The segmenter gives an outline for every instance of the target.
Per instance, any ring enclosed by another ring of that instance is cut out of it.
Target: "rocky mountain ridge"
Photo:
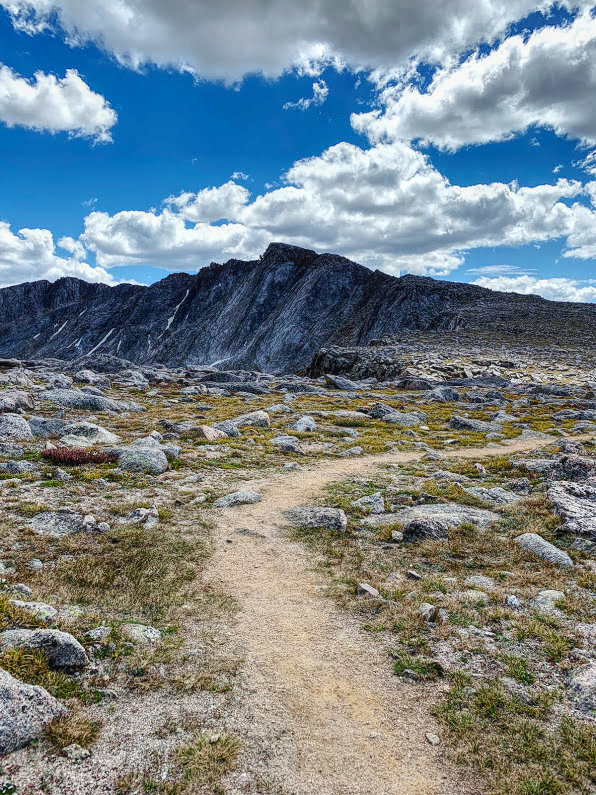
[[[279,372],[299,371],[307,367],[320,348],[331,345],[356,346],[405,330],[463,332],[531,341],[561,339],[579,345],[591,339],[596,315],[596,305],[551,302],[538,297],[493,292],[476,286],[408,275],[399,278],[377,271],[372,271],[345,258],[274,242],[257,261],[231,260],[224,264],[213,264],[194,275],[176,273],[150,286],[124,284],[112,287],[71,278],[22,284],[0,290],[0,356],[28,359],[53,358],[69,360],[96,353],[119,356],[139,364],[161,363],[171,366],[201,364]]]

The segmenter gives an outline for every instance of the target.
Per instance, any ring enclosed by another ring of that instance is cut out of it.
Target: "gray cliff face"
[[[370,340],[404,330],[451,331],[461,329],[552,338],[555,333],[589,339],[596,319],[596,306],[553,303],[536,297],[496,293],[472,285],[442,282],[416,276],[395,277],[368,269],[342,257],[274,243],[258,261],[213,264],[194,275],[174,274],[149,287],[130,285],[110,287],[70,278],[24,284],[0,290],[0,356],[24,359],[43,358],[75,359],[88,354],[111,354],[140,364],[161,363],[171,366],[206,364],[231,368],[254,368],[273,373],[299,370],[307,367],[320,347],[366,345]]]

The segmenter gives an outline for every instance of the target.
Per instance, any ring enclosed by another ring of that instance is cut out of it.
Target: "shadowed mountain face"
[[[300,370],[309,364],[320,347],[335,344],[352,347],[406,329],[444,331],[462,330],[507,337],[526,335],[528,340],[579,343],[592,340],[596,314],[595,305],[550,302],[537,297],[498,293],[470,285],[438,281],[416,276],[395,277],[368,269],[342,257],[275,243],[256,261],[231,260],[223,265],[213,264],[194,275],[174,274],[150,286],[121,285],[114,288],[70,278],[24,284],[0,290],[0,355],[8,357],[73,359],[90,354],[111,354],[139,363],[162,363],[169,366],[205,364],[235,368],[253,368],[274,373]]]

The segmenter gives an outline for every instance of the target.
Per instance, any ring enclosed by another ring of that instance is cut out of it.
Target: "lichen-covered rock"
[[[66,713],[66,709],[42,687],[26,684],[14,678],[7,672],[0,668],[0,755],[4,755],[19,749],[42,735],[46,727],[50,722]]]
[[[153,627],[141,624],[129,623],[121,625],[121,631],[123,636],[135,643],[148,646],[157,645],[161,639],[162,634],[161,631]]]
[[[514,539],[514,543],[527,552],[554,565],[564,568],[569,568],[573,566],[573,562],[567,553],[559,549],[536,533],[525,533]]]
[[[123,470],[131,472],[140,472],[158,475],[168,470],[169,466],[167,457],[161,449],[144,447],[124,449],[120,452],[118,458],[118,464]]]
[[[299,438],[285,434],[281,434],[281,435],[274,437],[270,440],[270,444],[276,447],[281,451],[305,455],[305,451],[302,447]]]
[[[554,483],[547,492],[547,496],[552,505],[555,512],[563,521],[563,529],[570,534],[577,535],[596,541],[596,483],[575,483],[562,481]]]
[[[21,415],[12,413],[4,413],[0,415],[0,440],[24,440],[34,438],[31,429],[28,423]]]
[[[29,421],[30,428],[34,437],[43,439],[56,438],[63,436],[66,432],[66,428],[69,423],[63,419],[57,418],[33,417]]]
[[[568,690],[570,698],[579,711],[592,715],[596,714],[596,660],[591,662],[578,668],[570,677]]]
[[[312,432],[316,431],[316,423],[313,417],[306,415],[299,418],[292,426],[295,431],[302,432]]]
[[[52,606],[42,602],[16,600],[16,599],[8,600],[13,606],[29,615],[37,620],[48,624],[52,623],[58,614],[58,611]]]
[[[404,540],[409,541],[432,540],[441,540],[447,538],[449,525],[445,521],[429,517],[420,517],[412,519],[404,526],[403,535]]]
[[[380,514],[384,512],[385,508],[385,501],[380,491],[372,495],[363,497],[356,500],[352,503],[353,506],[361,509],[370,514]]]
[[[0,413],[7,412],[16,412],[20,409],[30,410],[34,408],[34,400],[31,394],[20,390],[12,391],[7,390],[0,392]]]
[[[31,519],[30,523],[35,533],[58,538],[83,532],[95,531],[97,528],[97,523],[94,516],[90,514],[81,514],[68,509],[63,509],[56,511],[44,511],[39,513]]]
[[[23,649],[29,651],[37,650],[42,652],[51,667],[59,669],[79,669],[89,665],[89,660],[83,646],[69,633],[53,629],[18,629],[14,630],[8,630],[0,634],[0,651],[4,652],[10,649]]]
[[[269,415],[264,411],[261,410],[245,414],[232,419],[231,421],[237,428],[244,427],[261,427],[265,428],[270,426],[270,420]]]
[[[259,492],[248,490],[240,490],[218,498],[214,502],[212,507],[219,508],[225,508],[237,506],[237,505],[252,504],[259,502],[261,498]]]
[[[303,528],[321,528],[341,531],[345,531],[347,527],[347,518],[343,510],[329,507],[296,507],[284,510],[284,515],[291,525]]]

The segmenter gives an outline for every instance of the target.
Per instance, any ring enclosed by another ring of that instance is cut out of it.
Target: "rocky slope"
[[[596,316],[596,306],[550,302],[537,297],[497,293],[479,287],[412,276],[398,278],[366,268],[341,257],[273,243],[258,261],[213,264],[194,275],[174,274],[151,286],[125,285],[110,287],[70,278],[24,284],[0,290],[0,355],[10,357],[75,359],[91,353],[111,354],[142,364],[159,362],[171,366],[193,364],[224,364],[228,368],[249,367],[271,372],[297,371],[307,366],[321,347],[336,344],[354,346],[403,330],[446,331],[460,330],[511,339],[522,335],[526,341],[561,339],[578,344],[590,339]]]

